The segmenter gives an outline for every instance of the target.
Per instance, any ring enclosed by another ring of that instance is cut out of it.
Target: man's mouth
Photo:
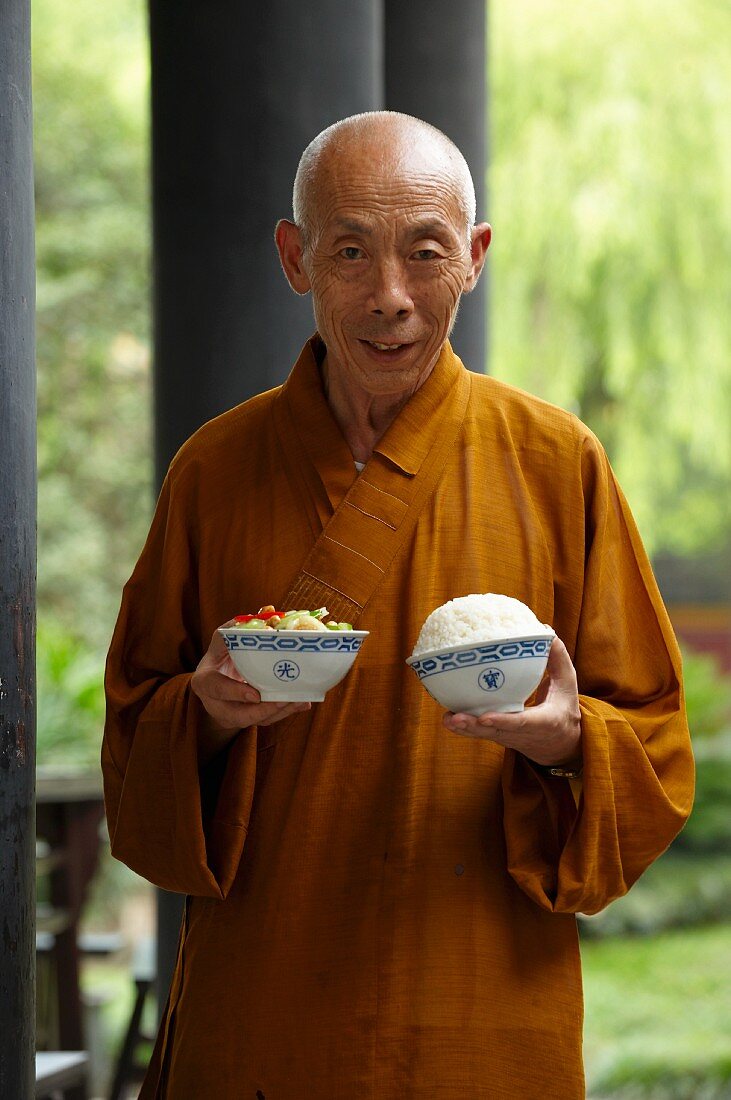
[[[405,342],[396,343],[394,342],[381,342],[373,340],[363,340],[362,342],[367,344],[377,350],[383,352],[396,352],[402,348],[410,346],[410,344]]]

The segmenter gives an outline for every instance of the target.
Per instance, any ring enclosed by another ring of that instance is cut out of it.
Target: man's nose
[[[371,299],[371,313],[389,319],[404,317],[413,311],[414,304],[410,294],[406,273],[401,263],[394,261],[384,261],[374,267],[374,278]]]

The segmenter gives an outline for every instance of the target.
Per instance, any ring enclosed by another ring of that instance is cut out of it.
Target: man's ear
[[[471,235],[471,267],[464,286],[464,293],[469,293],[476,285],[485,262],[486,254],[489,247],[492,235],[491,226],[487,223],[481,223],[473,227]]]
[[[310,282],[302,262],[303,254],[303,248],[301,232],[294,222],[282,218],[276,225],[275,234],[275,239],[282,267],[289,284],[298,295],[305,295],[310,289]]]

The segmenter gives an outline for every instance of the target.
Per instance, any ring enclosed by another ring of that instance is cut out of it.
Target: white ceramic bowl
[[[523,636],[498,640],[487,643],[469,643],[437,651],[431,651],[406,659],[429,694],[447,710],[476,716],[488,712],[522,712],[526,700],[538,686],[544,673],[554,632],[547,626],[544,631]]]
[[[327,691],[341,681],[350,669],[364,640],[368,635],[368,631],[320,631],[272,630],[255,631],[236,627],[218,628],[234,664],[245,680],[259,690],[262,701],[318,702],[323,700]]]

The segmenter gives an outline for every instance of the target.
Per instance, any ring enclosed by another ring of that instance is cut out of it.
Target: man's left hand
[[[518,713],[497,713],[487,712],[477,717],[462,713],[447,713],[442,721],[446,728],[466,735],[488,739],[518,751],[537,764],[563,766],[579,763],[581,758],[581,720],[576,673],[566,647],[559,638],[555,637],[550,649],[545,678],[538,690],[535,704]]]

